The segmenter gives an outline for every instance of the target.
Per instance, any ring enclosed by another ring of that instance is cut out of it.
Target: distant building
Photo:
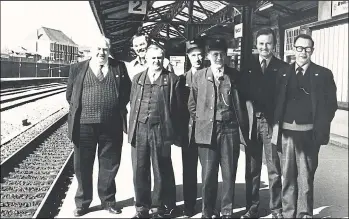
[[[30,53],[34,54],[38,54],[44,59],[51,62],[58,63],[64,63],[66,64],[76,62],[78,59],[78,45],[71,39],[66,35],[62,31],[50,28],[45,27],[41,27],[34,32],[29,35],[23,42],[22,47],[26,48]]]

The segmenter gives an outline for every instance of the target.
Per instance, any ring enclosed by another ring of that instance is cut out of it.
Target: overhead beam
[[[198,11],[203,13],[208,17],[214,13],[208,10],[203,7],[200,1],[196,1],[199,5],[201,7],[198,7],[193,4],[193,8]]]
[[[111,9],[110,8],[122,6],[126,4],[126,2],[128,6],[128,2],[118,1],[109,1],[111,2],[101,4],[100,7],[101,10]]]
[[[167,18],[166,21],[169,22],[182,10],[185,6],[186,5],[184,1],[178,1],[169,9],[166,18]],[[156,36],[163,28],[165,24],[163,23],[159,23],[150,33],[151,36]]]

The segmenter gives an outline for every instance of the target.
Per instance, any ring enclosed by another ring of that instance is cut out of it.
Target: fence
[[[7,78],[30,77],[68,77],[69,75],[69,71],[70,65],[55,64],[49,63],[22,62],[1,60],[1,78]]]

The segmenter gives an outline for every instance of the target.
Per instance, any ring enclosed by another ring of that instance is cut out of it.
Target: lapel
[[[86,74],[91,59],[88,60],[81,64],[80,69],[77,69],[78,73],[76,81],[76,91],[78,96],[79,104],[80,102],[80,101],[82,90],[84,78]]]
[[[313,121],[314,121],[316,113],[316,105],[317,99],[316,94],[316,90],[318,79],[317,81],[318,75],[319,72],[318,72],[315,65],[311,62],[310,63],[305,73],[311,74],[310,75],[310,80],[311,92],[312,108],[313,114],[312,112],[313,117]]]
[[[191,87],[192,83],[192,70],[191,69],[185,73],[185,79],[186,77],[185,86],[187,87]]]
[[[277,60],[276,60],[277,58],[273,55],[269,64],[266,69],[266,72],[275,72],[279,69],[276,68],[279,67],[275,64],[277,64]]]
[[[208,67],[206,73],[206,79],[211,82],[214,83],[214,78],[212,70],[210,67]]]
[[[163,69],[162,70],[162,71],[159,77],[156,81],[160,80],[160,84],[158,85],[163,86],[168,85],[169,81],[168,83],[168,72]],[[137,83],[143,87],[145,83],[145,80],[148,74],[148,67],[147,69],[143,71],[138,79],[138,82]]]
[[[116,84],[116,88],[119,94],[120,82],[121,78],[119,77],[124,77],[124,75],[120,75],[122,71],[119,69],[117,68],[120,68],[120,65],[118,66],[113,65],[110,59],[109,60],[109,65],[110,73],[112,74],[115,79]]]

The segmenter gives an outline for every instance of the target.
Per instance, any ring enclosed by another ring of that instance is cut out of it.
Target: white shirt
[[[93,59],[91,59],[89,63],[90,68],[91,68],[93,73],[97,76],[101,65],[95,60]],[[108,61],[106,61],[103,66],[102,68],[103,76],[105,77],[109,71],[109,65]]]
[[[132,82],[133,77],[137,74],[147,69],[148,68],[146,60],[145,59],[143,64],[141,64],[139,56],[137,56],[137,57],[126,65],[129,76]],[[166,58],[164,58],[163,67],[166,68],[170,63],[168,59]]]
[[[271,60],[272,56],[271,56],[267,59],[263,58],[264,57],[259,56],[259,61],[260,65],[262,65],[262,61],[265,59],[266,61],[266,68],[267,68]]]
[[[148,73],[147,71],[150,80],[152,84],[157,80],[160,75],[162,71],[163,70],[157,71],[149,71],[149,70],[148,68]]]
[[[295,65],[295,70],[297,74],[297,68],[300,67],[303,69],[302,74],[304,75],[306,71],[310,64],[310,62],[306,63],[305,65],[301,66],[299,66],[296,62]]]
[[[211,68],[212,71],[215,79],[218,81],[219,81],[219,77],[223,76],[224,72],[224,65],[223,67],[216,69]]]

